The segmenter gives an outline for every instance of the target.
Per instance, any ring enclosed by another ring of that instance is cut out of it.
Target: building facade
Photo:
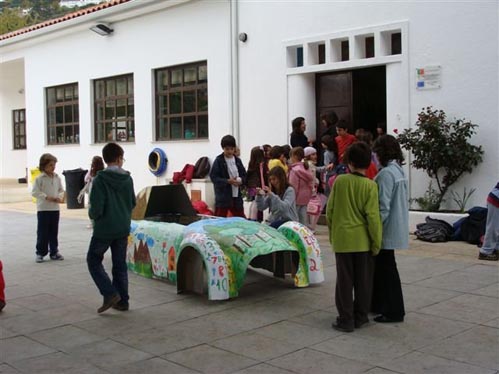
[[[445,110],[450,118],[467,118],[480,125],[472,142],[484,146],[484,160],[471,175],[465,175],[454,188],[460,193],[465,185],[478,188],[469,204],[483,205],[486,194],[499,178],[499,132],[498,3],[494,1],[452,2],[387,1],[339,2],[279,2],[158,0],[150,3],[137,0],[114,0],[96,11],[82,13],[75,17],[0,39],[0,114],[1,150],[0,177],[19,177],[37,164],[40,153],[49,152],[59,157],[58,171],[80,167],[88,168],[93,155],[99,154],[104,143],[111,139],[121,142],[126,152],[126,168],[132,172],[137,190],[148,185],[167,182],[174,172],[204,156],[214,157],[221,152],[219,139],[226,134],[233,134],[241,147],[243,163],[247,164],[251,148],[257,144],[288,144],[292,118],[304,116],[308,124],[307,135],[313,140],[320,131],[319,117],[333,110],[350,123],[352,132],[361,127],[372,131],[381,124],[389,133],[413,126],[421,109],[428,106]],[[164,149],[169,161],[166,173],[158,178],[148,170],[148,155],[156,147]],[[430,181],[422,173],[408,167],[412,197],[422,196]],[[100,34],[89,29],[98,25]]]

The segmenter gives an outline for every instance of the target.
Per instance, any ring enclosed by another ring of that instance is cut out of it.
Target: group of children
[[[310,202],[318,193],[319,183],[315,175],[318,171],[325,176],[327,200],[326,214],[332,247],[336,256],[337,280],[335,296],[339,316],[333,327],[341,331],[350,332],[368,322],[368,312],[378,313],[374,320],[381,323],[403,321],[405,313],[401,284],[395,260],[394,250],[408,248],[408,182],[402,169],[403,157],[401,149],[396,139],[389,135],[380,136],[373,146],[350,135],[339,120],[337,128],[338,135],[336,139],[326,134],[322,140],[325,166],[317,166],[317,153],[314,147],[295,146],[288,151],[282,146],[267,147],[267,158],[265,147],[253,147],[247,171],[238,157],[234,156],[237,141],[230,135],[224,136],[221,141],[222,153],[216,158],[210,173],[215,191],[215,215],[226,217],[229,212],[234,216],[244,217],[242,187],[246,186],[249,197],[255,200],[259,212],[269,208],[268,224],[276,228],[287,221],[298,221],[313,228],[315,223],[306,212]],[[375,173],[368,178],[367,173],[376,160],[379,167],[375,166]],[[338,165],[342,166],[348,173],[341,175]]]
[[[368,322],[368,312],[376,313],[375,321],[382,323],[403,321],[405,313],[401,284],[395,259],[395,250],[408,248],[408,182],[401,167],[404,159],[400,146],[392,135],[380,135],[371,147],[361,136],[351,136],[339,120],[336,127],[339,136],[324,135],[321,140],[323,151],[324,166],[317,166],[318,153],[313,147],[265,146],[252,148],[247,171],[238,156],[235,138],[228,134],[221,139],[222,152],[214,161],[210,173],[215,192],[215,216],[244,216],[242,186],[246,188],[249,197],[255,201],[259,212],[258,220],[262,222],[264,209],[269,209],[268,223],[275,228],[288,221],[298,221],[315,229],[316,215],[309,212],[310,202],[318,196],[321,184],[316,175],[323,174],[328,196],[326,214],[331,244],[336,257],[337,277],[335,299],[339,316],[331,327],[348,333]],[[128,284],[126,260],[126,249],[132,210],[135,205],[133,181],[128,172],[123,169],[124,151],[118,144],[112,142],[105,145],[102,151],[103,159],[99,156],[94,157],[85,190],[92,191],[89,200],[89,216],[93,223],[93,233],[87,255],[88,270],[103,298],[99,313],[112,307],[122,311],[128,310]],[[46,255],[52,260],[63,260],[58,247],[59,204],[64,201],[64,191],[60,177],[55,172],[56,158],[50,154],[42,154],[39,164],[40,175],[34,182],[32,194],[37,200],[38,221],[35,262],[43,262]],[[484,246],[480,253],[480,259],[497,260],[499,237],[497,219],[499,188],[499,183],[489,196],[489,216]],[[112,252],[113,276],[112,282],[102,265],[104,254],[110,247]],[[375,176],[368,177],[370,168],[377,162]],[[5,304],[4,294],[0,293],[0,311]],[[102,160],[108,165],[105,169]]]
[[[336,130],[340,134],[335,137],[328,134],[323,135],[320,143],[322,154],[318,154],[316,148],[312,147],[303,133],[306,125],[303,117],[298,117],[293,120],[294,131],[291,135],[292,146],[267,145],[252,147],[247,171],[244,167],[237,154],[236,140],[230,135],[224,136],[221,141],[222,153],[216,157],[209,175],[214,185],[215,199],[215,215],[224,217],[228,215],[244,217],[243,202],[243,190],[253,203],[252,207],[257,207],[255,215],[250,209],[250,219],[263,220],[263,210],[269,209],[268,224],[275,225],[279,222],[290,220],[298,221],[315,232],[318,219],[325,206],[333,178],[337,174],[346,172],[347,168],[343,163],[343,155],[347,147],[358,139],[348,132],[346,121],[337,121]],[[284,173],[272,170],[279,167]],[[289,186],[293,190],[285,194]],[[323,165],[318,165],[319,160],[323,160]]]

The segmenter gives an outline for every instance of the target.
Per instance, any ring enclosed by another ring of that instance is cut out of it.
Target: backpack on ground
[[[211,167],[208,157],[200,157],[202,158],[198,159],[194,166],[194,173],[193,177],[197,179],[201,179],[206,177],[210,171],[210,167]]]
[[[449,241],[453,233],[453,228],[450,224],[445,221],[438,219],[434,219],[428,216],[427,216],[424,223],[417,224],[415,234],[419,240],[431,242],[444,242]]]
[[[460,229],[461,235],[462,240],[467,242],[471,244],[480,244],[480,238],[485,234],[487,215],[487,208],[479,207],[475,207],[466,212],[470,215],[462,220]]]

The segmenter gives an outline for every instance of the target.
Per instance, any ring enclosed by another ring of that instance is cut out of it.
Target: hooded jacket
[[[315,177],[310,170],[307,170],[302,162],[297,162],[290,165],[289,176],[289,184],[294,188],[296,195],[296,205],[307,205],[312,197],[313,184]]]
[[[118,167],[108,168],[98,172],[93,181],[92,190],[90,194],[90,200],[89,217],[94,220],[94,227],[93,236],[100,239],[118,239],[129,235],[131,220],[131,213],[136,203],[133,181],[128,172]]]

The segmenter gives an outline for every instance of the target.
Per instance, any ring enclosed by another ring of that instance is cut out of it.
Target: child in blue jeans
[[[482,247],[480,249],[478,258],[481,260],[498,261],[499,259],[499,181],[487,197],[487,206],[488,210],[487,213],[486,230]]]
[[[128,280],[126,258],[128,239],[131,221],[131,213],[136,203],[133,182],[129,172],[123,169],[124,157],[124,150],[117,143],[107,143],[102,150],[103,159],[107,165],[106,169],[99,171],[94,179],[90,195],[89,216],[94,222],[92,236],[87,255],[87,263],[90,274],[103,298],[103,304],[96,312],[101,313],[112,307],[121,311],[127,311],[129,307]],[[112,262],[112,282],[102,264],[105,252],[111,248]]]
[[[62,260],[65,258],[59,253],[58,246],[58,232],[60,213],[59,204],[63,202],[64,198],[64,191],[60,177],[55,172],[55,167],[57,162],[57,158],[51,154],[45,153],[40,157],[39,164],[39,169],[41,173],[35,180],[31,195],[36,198],[37,206],[37,217],[38,221],[37,226],[36,256],[35,260],[38,264],[44,261],[44,257],[50,252],[50,260]]]

